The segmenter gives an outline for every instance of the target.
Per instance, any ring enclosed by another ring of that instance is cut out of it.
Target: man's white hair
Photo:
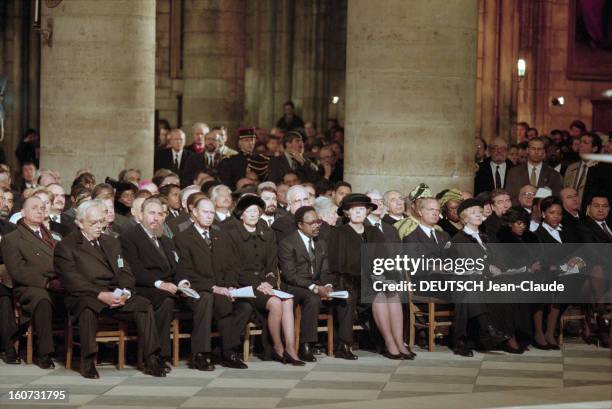
[[[201,191],[200,187],[196,185],[191,185],[182,189],[179,195],[180,200],[183,208],[186,209],[187,205],[186,204],[189,197],[193,194]]]
[[[204,134],[205,135],[210,132],[210,127],[205,123],[201,122],[197,122],[193,124],[192,128],[192,132],[195,132],[196,129],[202,129]]]
[[[211,192],[210,197],[210,198],[213,203],[215,203],[217,198],[222,191],[227,191],[231,196],[231,190],[228,186],[224,185],[218,185],[214,187],[213,188]]]
[[[308,196],[308,192],[304,186],[300,185],[294,185],[287,190],[286,197],[287,203],[290,204],[293,202],[293,199],[296,194],[301,191],[306,193]]]
[[[274,190],[275,192],[277,189],[277,187],[275,183],[270,181],[260,183],[257,187],[257,194],[260,196],[264,188],[270,188]]]
[[[332,213],[336,213],[337,207],[331,199],[325,196],[320,196],[315,199],[314,204],[315,209],[319,215],[323,215]]]
[[[82,222],[85,218],[88,210],[97,207],[105,211],[109,210],[108,209],[105,203],[101,200],[97,199],[89,200],[84,202],[79,205],[76,211],[76,219]]]

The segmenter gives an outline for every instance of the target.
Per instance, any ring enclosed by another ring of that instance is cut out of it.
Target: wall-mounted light
[[[521,80],[525,77],[526,71],[526,61],[523,59],[518,59],[517,64],[517,73],[519,81]]]
[[[560,97],[556,97],[552,98],[551,102],[553,106],[564,106],[565,102],[565,98],[562,96],[558,96]]]
[[[34,11],[33,16],[32,29],[39,32],[41,37],[42,44],[47,46],[52,47],[53,27],[53,18],[47,18],[46,24],[46,28],[43,29],[41,25],[41,14],[42,0],[34,0]],[[45,4],[48,8],[52,8],[56,7],[60,4],[62,0],[45,0]]]
[[[331,100],[332,104],[334,104],[334,105],[339,103],[340,99],[340,97],[338,96],[333,96]]]
[[[612,98],[612,89],[607,89],[609,90],[605,90],[602,94],[602,96],[608,98]]]

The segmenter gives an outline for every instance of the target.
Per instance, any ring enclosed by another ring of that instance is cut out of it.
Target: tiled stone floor
[[[549,408],[612,408],[612,360],[609,350],[569,341],[561,351],[541,351],[533,349],[520,356],[497,352],[476,355],[472,358],[457,357],[444,347],[432,352],[419,351],[416,361],[392,361],[371,353],[359,351],[360,360],[351,362],[320,356],[318,362],[304,367],[284,366],[275,362],[249,361],[249,370],[234,370],[219,368],[213,372],[201,372],[188,369],[183,363],[166,378],[152,378],[130,368],[119,371],[112,367],[100,367],[101,380],[86,380],[77,373],[60,368],[50,371],[44,371],[33,365],[8,366],[0,363],[0,408],[23,407],[79,407],[88,409],[123,408],[243,408],[260,409],[294,407],[378,408],[383,409],[416,407],[427,408],[525,407]],[[52,404],[30,402],[18,404],[7,399],[6,392],[15,389],[66,389],[69,393],[69,402]]]

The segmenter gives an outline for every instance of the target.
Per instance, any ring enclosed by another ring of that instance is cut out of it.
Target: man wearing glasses
[[[335,299],[331,302],[330,293],[336,290],[334,287],[335,279],[329,270],[327,256],[327,244],[318,238],[322,221],[318,216],[314,208],[310,206],[302,206],[294,214],[297,230],[291,233],[280,242],[278,251],[279,263],[281,271],[282,289],[294,295],[295,303],[300,304],[301,310],[299,358],[307,362],[317,361],[312,352],[312,344],[317,341],[317,318],[324,300],[328,306],[333,306],[336,310],[339,323],[339,338],[341,342],[352,339],[352,328],[354,307],[348,301],[355,298],[350,296],[348,300]]]

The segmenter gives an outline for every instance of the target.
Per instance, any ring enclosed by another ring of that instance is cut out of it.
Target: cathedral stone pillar
[[[473,181],[475,122],[475,88],[477,61],[477,27],[478,13],[477,0],[410,2],[402,0],[387,0],[382,8],[378,2],[364,0],[352,0],[348,2],[347,45],[346,114],[345,179],[352,183],[354,191],[399,189],[405,194],[420,182],[426,182],[434,192],[451,187],[472,190]]]
[[[116,178],[121,169],[132,167],[141,169],[144,177],[151,177],[153,166],[153,150],[155,87],[155,0],[65,0],[52,10],[42,5],[42,27],[46,29],[48,18],[53,20],[52,46],[41,44],[41,167],[61,171],[63,183],[67,188],[78,169],[90,169],[101,182],[106,175]]]

